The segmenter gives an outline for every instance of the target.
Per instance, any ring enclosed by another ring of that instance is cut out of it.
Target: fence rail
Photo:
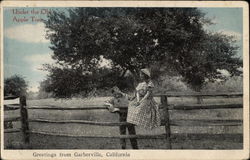
[[[224,109],[243,108],[243,103],[213,104],[180,104],[168,105],[168,97],[195,97],[199,98],[204,97],[215,97],[219,96],[226,97],[240,97],[244,94],[236,92],[236,93],[177,93],[166,93],[162,95],[156,95],[155,97],[161,97],[161,103],[160,107],[163,111],[164,118],[161,123],[162,126],[165,126],[165,134],[157,135],[118,135],[114,136],[108,135],[75,135],[60,133],[51,133],[40,131],[34,131],[29,129],[29,123],[33,122],[38,123],[43,123],[66,124],[73,123],[82,124],[104,126],[127,126],[132,125],[126,122],[101,122],[81,120],[60,120],[40,119],[36,119],[28,118],[28,110],[38,109],[53,110],[105,110],[108,108],[104,105],[90,105],[82,107],[62,107],[53,105],[39,106],[26,106],[26,97],[20,97],[20,104],[6,104],[5,103],[4,107],[6,111],[20,109],[21,117],[6,117],[4,120],[5,123],[16,121],[21,121],[22,129],[5,129],[3,133],[13,133],[20,132],[20,130],[23,135],[24,141],[28,146],[30,139],[30,134],[38,134],[54,136],[76,137],[89,138],[107,138],[130,139],[145,139],[150,138],[154,139],[165,138],[167,141],[167,148],[172,149],[172,142],[173,132],[172,134],[170,126],[233,126],[242,126],[244,120],[234,120],[230,119],[226,120],[190,119],[170,119],[170,115],[169,110],[189,110],[212,109]],[[5,98],[5,100],[13,100],[19,97],[11,96]],[[118,107],[122,110],[127,109],[127,106]]]
[[[176,119],[174,120],[170,120],[170,125],[173,126],[241,126],[243,122],[242,120],[216,120],[198,119]],[[131,126],[131,124],[126,122],[97,122],[93,121],[77,120],[57,120],[39,119],[29,119],[29,122],[49,123],[62,124],[72,123],[77,124],[99,125],[100,126]],[[165,121],[161,121],[161,126],[163,126],[165,125]]]
[[[62,121],[55,120],[39,119],[29,119],[29,122],[35,122],[50,123],[55,123],[60,124],[71,123],[84,124],[93,125],[108,126],[117,126],[128,125],[132,125],[126,122],[98,122],[92,121],[76,120],[60,120]]]
[[[179,120],[180,119],[176,120],[170,120],[170,125],[173,126],[240,126],[244,123],[243,122],[242,120],[214,120],[198,119],[185,119]]]
[[[46,105],[48,106],[43,105],[45,106],[29,106],[25,108],[32,109],[39,109],[54,110],[97,110],[102,109],[106,110],[107,108],[107,106],[103,105],[104,106],[98,105],[90,105],[83,107],[64,107],[49,105],[50,106]],[[125,107],[119,107],[122,108],[127,108],[127,106],[123,106]]]
[[[4,133],[12,133],[21,132],[23,130],[20,128],[16,128],[14,129],[5,129]]]
[[[165,138],[165,134],[155,135],[74,135],[70,134],[56,133],[52,133],[37,131],[29,131],[29,133],[36,134],[47,135],[56,136],[69,137],[73,137],[90,138],[110,138],[127,139],[149,139],[147,138],[156,139],[160,139]]]
[[[3,120],[6,122],[20,121],[21,119],[21,117],[7,117]]]
[[[4,105],[4,111],[12,110],[16,110],[21,108],[20,107],[19,104],[15,104],[11,105]]]
[[[230,103],[228,104],[189,104],[173,105],[169,105],[168,109],[171,110],[189,110],[206,109],[222,109],[239,108],[243,108],[243,103],[239,103],[235,104]]]
[[[210,92],[203,92],[205,93],[201,92],[167,92],[163,94],[156,94],[153,96],[158,97],[164,96],[171,97],[198,97],[196,96],[201,97],[239,97],[243,96],[243,93],[241,92],[233,92],[229,93],[227,92],[223,92],[219,93],[219,92],[214,93]]]
[[[205,109],[218,109],[235,108],[242,108],[244,104],[240,103],[234,104],[230,103],[226,104],[224,103],[222,104],[185,104],[173,105],[169,105],[168,108],[170,110],[188,110]],[[107,106],[103,105],[90,105],[83,107],[63,107],[52,105],[46,105],[41,106],[28,106],[25,108],[30,109],[36,109],[41,110],[39,109],[52,110],[106,110],[107,108]],[[124,109],[129,108],[126,106],[119,106],[121,107],[116,107],[119,108]],[[161,110],[163,107],[161,104],[160,106]]]
[[[9,100],[19,98],[19,96],[4,96],[4,100]]]

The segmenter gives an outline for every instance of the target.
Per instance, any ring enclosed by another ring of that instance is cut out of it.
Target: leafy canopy
[[[182,76],[184,80],[195,90],[200,90],[207,79],[213,80],[221,77],[217,69],[226,69],[233,75],[240,74],[239,67],[242,66],[242,60],[235,56],[238,48],[234,42],[233,37],[227,36],[220,33],[209,33],[204,28],[205,25],[210,25],[211,23],[199,9],[195,8],[72,8],[65,11],[54,11],[49,15],[48,19],[45,23],[47,30],[47,36],[51,42],[51,48],[53,51],[53,57],[56,61],[56,65],[45,65],[45,69],[49,71],[48,79],[50,80],[49,90],[54,93],[56,97],[69,97],[74,94],[82,92],[86,92],[86,94],[95,88],[104,88],[119,84],[125,88],[133,85],[124,85],[131,81],[131,79],[123,80],[125,73],[129,70],[134,76],[134,81],[138,80],[138,74],[140,68],[148,67],[152,69],[153,77],[155,79],[164,74],[173,74]],[[101,67],[103,58],[111,61],[108,67]]]
[[[27,92],[27,87],[28,87],[27,83],[24,79],[24,78],[18,75],[15,75],[5,79],[4,82],[4,93],[5,97],[7,95],[11,95],[18,96],[25,95]]]

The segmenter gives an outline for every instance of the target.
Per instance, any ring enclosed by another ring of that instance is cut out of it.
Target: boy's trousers
[[[126,125],[128,126],[122,125],[124,126],[119,126],[121,136],[122,135],[126,135],[126,127],[128,130],[129,135],[136,135],[135,127],[132,123],[131,125]],[[127,109],[122,109],[120,108],[119,116],[120,118],[119,117],[120,122],[126,122],[127,114]],[[130,138],[130,141],[133,149],[138,149],[137,139],[135,138]],[[120,139],[122,149],[126,149],[126,139]]]

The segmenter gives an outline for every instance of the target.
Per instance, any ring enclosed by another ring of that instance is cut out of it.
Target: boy
[[[112,113],[118,113],[119,115],[119,121],[122,122],[126,122],[127,114],[127,108],[119,108],[121,107],[128,106],[129,101],[127,96],[126,96],[122,94],[121,93],[118,87],[114,87],[111,91],[113,95],[113,98],[106,102],[105,105],[107,105],[108,110]],[[126,126],[128,129],[129,135],[135,135],[136,133],[134,125],[130,124],[132,125],[125,125],[119,126],[120,134],[122,135],[126,135]],[[132,139],[131,137],[130,141],[133,149],[138,149],[137,140],[138,139]],[[122,149],[125,149],[126,147],[126,143],[125,139],[120,139]]]

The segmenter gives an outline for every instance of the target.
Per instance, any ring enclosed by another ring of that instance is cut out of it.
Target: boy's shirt
[[[105,102],[105,105],[108,105],[108,108],[110,112],[115,112],[120,110],[119,107],[121,107],[128,106],[129,102],[128,98],[127,96],[123,96],[119,98],[113,97],[109,100]]]

